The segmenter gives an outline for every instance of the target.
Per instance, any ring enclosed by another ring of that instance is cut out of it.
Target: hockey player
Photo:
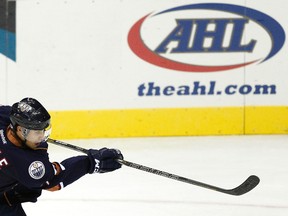
[[[51,191],[59,190],[72,183],[86,174],[111,172],[122,167],[115,159],[123,159],[121,152],[116,149],[103,148],[99,150],[94,149],[90,149],[88,156],[77,156],[66,159],[60,163],[56,162],[50,162],[47,151],[48,145],[46,141],[50,134],[51,129],[50,116],[46,109],[36,100],[32,98],[25,98],[11,106],[0,106],[0,216],[24,216],[26,215],[22,207],[21,203],[28,202],[36,202],[43,189]]]

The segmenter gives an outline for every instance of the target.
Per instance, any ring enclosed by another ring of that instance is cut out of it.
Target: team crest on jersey
[[[31,163],[28,170],[29,174],[32,178],[37,180],[42,178],[44,176],[45,172],[45,168],[44,164],[40,161],[35,161]]]

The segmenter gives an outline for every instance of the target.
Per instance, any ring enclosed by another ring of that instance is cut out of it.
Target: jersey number
[[[1,159],[0,162],[0,168],[4,166],[8,165],[8,163],[6,159],[4,158],[5,159]]]

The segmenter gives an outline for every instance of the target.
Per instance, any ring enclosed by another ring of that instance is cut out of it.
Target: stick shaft
[[[220,192],[222,189],[208,184],[190,179],[180,176],[163,171],[152,168],[138,164],[131,162],[123,160],[116,160],[120,163],[127,166],[137,169],[147,172],[162,176],[168,178],[187,183],[213,190],[218,191]]]
[[[57,140],[49,138],[48,138],[47,142],[51,143],[64,147],[68,148],[75,151],[81,152],[87,154],[88,154],[88,150],[81,147],[77,146],[67,143]]]
[[[124,165],[137,169],[154,174],[158,175],[178,181],[190,184],[204,188],[211,190],[212,190],[223,193],[237,196],[242,195],[248,192],[257,186],[260,181],[260,180],[257,176],[253,175],[249,176],[242,184],[235,188],[231,189],[226,189],[207,184],[199,181],[194,180],[180,176],[163,171],[152,168],[124,160],[118,160],[118,162]]]

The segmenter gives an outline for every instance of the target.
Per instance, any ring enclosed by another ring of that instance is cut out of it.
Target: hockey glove
[[[123,156],[119,149],[113,149],[103,148],[99,150],[91,149],[90,149],[88,154],[89,160],[90,158],[91,166],[89,171],[90,175],[92,173],[104,173],[113,171],[117,169],[121,168],[121,164],[116,161],[116,159],[123,159]]]
[[[0,205],[3,204],[5,204],[11,206],[22,203],[27,202],[37,202],[37,198],[41,195],[42,191],[41,189],[29,189],[23,186],[19,185],[18,185],[11,189],[12,190],[7,191],[0,195]]]

